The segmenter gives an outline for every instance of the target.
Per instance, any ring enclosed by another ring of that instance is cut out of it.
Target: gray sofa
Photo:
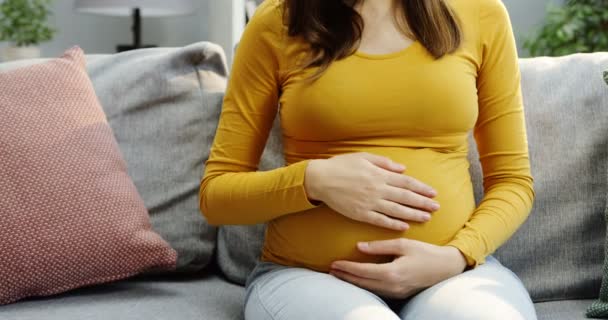
[[[208,225],[197,211],[196,190],[220,112],[221,96],[226,84],[227,70],[220,47],[207,43],[199,43],[183,48],[145,49],[121,54],[88,56],[88,70],[137,186],[150,212],[153,225],[180,253],[180,270],[175,274],[145,275],[118,282],[81,289],[56,296],[35,298],[0,307],[0,320],[62,319],[127,319],[131,320],[174,319],[241,320],[244,295],[243,281],[255,262],[262,241],[264,226],[235,226],[216,228]],[[535,301],[539,319],[564,320],[585,319],[584,310],[598,294],[602,278],[606,224],[603,217],[608,197],[608,87],[602,81],[602,71],[608,69],[608,52],[552,58],[521,59],[522,80],[531,159],[537,197],[533,211],[524,226],[494,255],[521,278]],[[280,125],[277,119],[261,160],[260,171],[282,166]],[[470,147],[471,174],[478,202],[483,194],[481,171],[473,138]],[[22,61],[0,65],[0,72],[39,61]]]

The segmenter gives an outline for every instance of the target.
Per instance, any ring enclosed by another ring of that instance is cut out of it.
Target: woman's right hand
[[[319,159],[311,160],[306,169],[304,185],[309,199],[321,201],[337,212],[351,219],[390,229],[401,231],[407,230],[410,226],[405,221],[425,222],[430,220],[430,213],[439,210],[439,204],[430,198],[436,196],[436,191],[431,187],[411,177],[402,174],[406,167],[394,162],[389,158],[365,152],[360,152],[340,155],[327,159]]]

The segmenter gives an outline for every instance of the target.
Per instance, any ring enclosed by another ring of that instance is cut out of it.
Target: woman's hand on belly
[[[360,263],[348,261],[337,261],[332,264],[330,273],[334,276],[387,298],[398,298],[403,299],[411,296],[437,283],[463,272],[466,267],[466,259],[457,248],[450,246],[439,246],[415,240],[401,238],[392,240],[376,241],[365,243],[359,243],[357,247],[363,253],[373,255],[391,255],[396,256],[392,262],[383,264],[365,263]]]
[[[402,165],[394,162],[389,158],[365,152],[360,152],[335,156],[329,159],[318,159],[310,162],[306,171],[304,186],[310,199],[324,202],[329,207],[339,213],[351,219],[394,230],[403,231],[410,227],[405,221],[426,222],[431,219],[430,213],[439,210],[439,204],[430,198],[436,196],[436,191],[431,187],[409,176],[401,174],[406,168]]]

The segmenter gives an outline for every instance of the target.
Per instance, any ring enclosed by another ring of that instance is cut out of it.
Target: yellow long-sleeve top
[[[269,222],[261,260],[325,271],[333,261],[343,259],[365,262],[387,262],[391,257],[366,256],[356,249],[356,242],[403,237],[440,245],[451,245],[463,252],[470,267],[485,263],[485,257],[506,241],[527,218],[535,195],[530,167],[516,47],[508,13],[500,0],[447,0],[459,19],[465,40],[458,51],[435,61],[419,41],[399,52],[379,55],[360,52],[333,63],[320,79],[312,83],[301,81],[315,70],[298,71],[293,68],[307,53],[307,46],[301,40],[288,36],[282,17],[283,3],[279,0],[267,0],[261,6],[245,31],[237,51],[216,134],[201,184],[200,195],[201,210],[211,224],[250,224]],[[361,151],[386,156],[408,167],[403,173],[426,183],[439,191],[435,199],[442,206],[427,223],[411,223],[411,228],[404,232],[393,231],[348,219],[324,204],[314,205],[307,196],[304,186],[305,167],[311,159],[325,159],[341,154]],[[274,119],[278,113],[281,121],[286,166],[269,171],[256,171]],[[474,133],[484,174],[484,198],[476,207],[469,171],[467,134],[471,129]]]

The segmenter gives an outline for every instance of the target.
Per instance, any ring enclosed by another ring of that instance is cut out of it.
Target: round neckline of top
[[[399,57],[404,55],[419,45],[419,40],[414,40],[410,45],[401,50],[389,53],[381,54],[376,54],[368,53],[358,50],[355,51],[354,55],[358,57],[367,59],[376,60],[384,60]]]

